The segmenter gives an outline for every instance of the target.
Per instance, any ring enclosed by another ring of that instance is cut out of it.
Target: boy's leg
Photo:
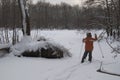
[[[91,63],[92,59],[92,51],[90,51],[89,54],[89,59],[88,59]]]
[[[84,61],[84,59],[86,59],[88,52],[89,51],[85,51],[83,56],[82,59],[81,63],[85,62]]]

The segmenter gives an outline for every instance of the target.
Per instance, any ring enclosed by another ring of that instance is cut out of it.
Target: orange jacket
[[[84,43],[85,41],[85,51],[92,51],[93,49],[93,42],[97,40],[97,36],[95,34],[95,38],[89,37],[84,38],[83,41]]]

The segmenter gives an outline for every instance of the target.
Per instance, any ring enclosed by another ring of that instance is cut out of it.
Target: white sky
[[[65,2],[69,4],[74,5],[76,4],[81,5],[83,3],[81,2],[86,0],[46,0],[45,1],[48,2],[50,2],[54,4],[58,3]],[[35,4],[38,0],[33,0]],[[41,0],[43,1],[44,1],[44,0]]]

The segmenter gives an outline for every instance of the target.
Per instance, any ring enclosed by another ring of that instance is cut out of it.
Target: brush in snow
[[[36,41],[32,40],[30,36],[27,36],[23,38],[20,43],[17,44],[12,47],[11,48],[11,53],[15,55],[16,56],[21,57],[19,56],[32,57],[37,57],[52,58],[59,58],[68,57],[66,56],[71,57],[71,55],[69,51],[67,49],[62,46],[51,41],[49,41],[45,39],[41,38],[43,39],[40,38],[40,39]]]

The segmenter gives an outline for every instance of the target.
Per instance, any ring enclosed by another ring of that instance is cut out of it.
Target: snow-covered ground
[[[113,53],[111,53],[111,49],[110,48],[107,44],[105,40],[100,41],[99,43],[97,42],[94,43],[93,60],[92,64],[91,62],[90,64],[86,59],[86,62],[82,64],[79,62],[81,62],[81,58],[84,52],[84,45],[82,42],[82,40],[85,36],[87,31],[82,31],[84,30],[79,31],[75,30],[43,30],[36,33],[33,30],[31,35],[35,37],[44,36],[50,40],[54,41],[57,43],[62,45],[66,48],[72,53],[72,57],[68,58],[58,59],[52,59],[40,58],[22,57],[17,57],[9,55],[6,56],[2,58],[0,58],[0,80],[120,80],[120,77],[96,72],[96,70],[100,68],[100,62],[103,61],[103,66],[104,70],[115,73],[120,74],[120,55],[117,55],[116,59],[115,57],[114,59],[115,54]],[[97,31],[95,30],[91,30],[92,34],[96,33],[98,35],[103,31],[101,30]],[[102,49],[102,52],[104,56],[104,58],[102,58],[102,56],[100,48]]]

